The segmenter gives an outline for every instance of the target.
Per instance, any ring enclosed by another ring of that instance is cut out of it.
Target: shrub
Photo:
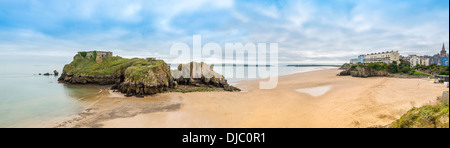
[[[377,63],[371,63],[367,66],[370,68],[375,69],[377,69],[381,66]]]
[[[93,56],[92,58],[95,62],[96,60],[96,58],[98,55],[96,51],[93,51]]]
[[[402,73],[408,73],[412,70],[408,67],[403,67],[401,70]]]
[[[381,66],[381,69],[387,69],[388,67],[389,66],[385,63],[384,62]]]
[[[346,68],[350,67],[350,64],[346,63],[342,65],[341,68]]]
[[[393,62],[393,63],[388,66],[388,72],[391,73],[398,73],[399,71],[399,66],[398,66],[396,61]]]
[[[439,75],[449,75],[449,66],[441,66],[439,72],[440,70]]]
[[[438,74],[441,75],[449,75],[450,74],[449,71],[442,71]]]
[[[448,128],[449,126],[448,117],[449,119],[449,105],[448,100],[440,100],[438,103],[434,104],[427,105],[419,108],[414,108],[409,111],[405,114],[399,119],[394,122],[393,123],[390,127],[393,128]],[[446,120],[441,120],[443,119],[448,119]]]
[[[80,54],[84,59],[86,57],[87,53],[88,52],[80,52]]]
[[[423,76],[431,76],[428,74],[416,71],[412,71],[408,74],[410,75]]]

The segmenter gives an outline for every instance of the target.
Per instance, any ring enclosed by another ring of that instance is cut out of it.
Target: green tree
[[[87,53],[88,52],[80,52],[80,54],[84,59],[86,57]]]
[[[96,60],[97,55],[98,57],[97,51],[93,51],[93,56],[92,58],[95,62]]]
[[[399,67],[397,63],[397,61],[394,61],[393,63],[388,66],[388,72],[391,73],[398,73],[399,71]]]
[[[411,70],[411,68],[407,67],[402,67],[401,70],[402,73],[409,73]]]

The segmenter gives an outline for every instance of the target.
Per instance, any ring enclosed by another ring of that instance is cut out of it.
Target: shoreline
[[[95,96],[98,100],[81,113],[72,119],[57,123],[50,127],[144,127],[181,128],[219,128],[230,127],[243,128],[248,127],[253,128],[264,127],[268,128],[279,127],[369,127],[387,125],[399,117],[413,106],[421,106],[431,102],[446,89],[443,85],[432,84],[422,79],[402,79],[382,77],[366,78],[359,78],[336,76],[338,69],[328,69],[292,74],[279,77],[278,88],[271,90],[259,90],[259,80],[246,80],[237,82],[237,87],[249,92],[207,92],[179,93],[169,92],[143,98],[131,97],[123,97],[111,91],[102,91],[101,95]],[[313,88],[331,86],[328,90],[317,95],[312,95],[305,92],[299,92],[295,90]]]

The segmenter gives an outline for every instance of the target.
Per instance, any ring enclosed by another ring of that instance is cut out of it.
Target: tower
[[[445,57],[447,54],[445,48],[445,42],[442,47],[442,49],[440,55],[441,57]]]

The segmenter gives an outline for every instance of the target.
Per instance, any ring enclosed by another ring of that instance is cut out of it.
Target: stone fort
[[[92,57],[94,56],[94,52],[97,52],[97,56],[100,57],[112,57],[113,55],[113,53],[108,51],[81,51],[77,53],[82,56],[85,53],[86,54],[85,57]]]

